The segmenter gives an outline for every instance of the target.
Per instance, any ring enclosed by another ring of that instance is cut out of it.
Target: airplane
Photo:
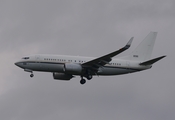
[[[76,76],[80,76],[81,78],[80,83],[85,85],[86,81],[87,80],[85,79],[90,80],[95,76],[101,76],[118,75],[130,73],[137,72],[148,69],[150,69],[154,63],[167,56],[163,56],[152,59],[150,59],[153,49],[157,34],[157,32],[150,32],[146,37],[136,48],[132,53],[126,56],[119,57],[114,59],[113,57],[123,52],[129,48],[130,48],[132,42],[134,37],[133,36],[125,46],[118,50],[98,58],[88,57],[73,56],[63,55],[48,55],[40,54],[24,57],[19,61],[15,63],[15,65],[23,69],[27,72],[31,72],[30,77],[34,77],[33,71],[48,72],[54,73],[53,74],[53,78],[56,80],[63,80],[68,81],[75,77]]]

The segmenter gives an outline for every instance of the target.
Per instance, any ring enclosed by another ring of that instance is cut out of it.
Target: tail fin
[[[142,61],[149,60],[151,56],[153,49],[157,34],[157,32],[150,32],[146,37],[137,47],[132,53],[128,56],[123,57],[123,59],[131,60],[136,61]]]

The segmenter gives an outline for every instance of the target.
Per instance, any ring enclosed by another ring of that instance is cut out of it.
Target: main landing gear
[[[82,84],[82,85],[86,83],[86,80],[82,78],[81,77],[80,84]]]
[[[80,84],[82,84],[82,85],[86,83],[86,81],[83,77],[82,75],[81,77]],[[91,80],[93,76],[90,74],[84,77],[88,78],[87,79],[87,80]]]
[[[93,76],[90,74],[85,77],[89,80],[91,80]]]

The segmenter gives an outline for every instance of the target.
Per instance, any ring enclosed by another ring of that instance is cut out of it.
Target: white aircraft
[[[106,76],[113,75],[117,75],[130,73],[137,72],[148,69],[150,69],[154,63],[167,56],[164,56],[158,57],[154,59],[150,59],[151,55],[154,45],[157,34],[157,32],[150,32],[147,36],[130,55],[113,59],[113,57],[128,49],[132,43],[133,37],[132,37],[126,45],[122,48],[109,54],[97,58],[89,57],[72,56],[58,55],[33,55],[25,57],[23,57],[20,61],[15,63],[15,65],[16,65],[23,69],[27,72],[31,72],[30,78],[31,77],[33,77],[33,71],[50,72],[54,73],[53,74],[53,78],[59,80],[65,80],[67,81],[71,79],[76,76],[80,76],[81,78],[80,83],[85,85],[86,81],[84,78],[87,78],[88,80],[92,79],[93,76],[97,75],[97,76],[101,75]]]

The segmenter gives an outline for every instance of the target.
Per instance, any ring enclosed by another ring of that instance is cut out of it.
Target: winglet
[[[133,36],[128,42],[125,47],[126,48],[128,49],[131,45],[134,38]]]

